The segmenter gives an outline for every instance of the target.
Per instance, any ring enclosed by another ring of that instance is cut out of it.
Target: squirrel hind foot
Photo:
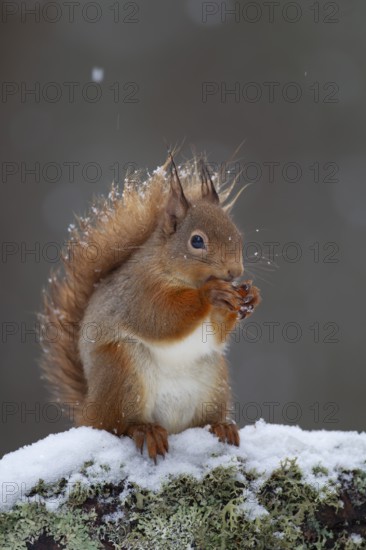
[[[240,441],[240,437],[238,429],[236,423],[218,422],[210,425],[210,432],[217,436],[222,443],[227,443],[239,447]]]
[[[168,433],[166,429],[157,424],[145,423],[134,424],[129,427],[126,433],[127,436],[131,437],[134,441],[138,450],[143,454],[144,442],[146,445],[149,457],[154,460],[154,463],[157,464],[157,455],[161,455],[164,458],[169,449],[168,440]]]

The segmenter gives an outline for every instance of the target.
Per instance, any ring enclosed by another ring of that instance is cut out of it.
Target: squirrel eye
[[[205,245],[204,240],[201,235],[196,234],[191,237],[191,245],[194,247],[192,248],[201,249],[205,248]]]

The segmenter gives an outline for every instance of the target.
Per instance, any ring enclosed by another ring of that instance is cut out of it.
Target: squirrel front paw
[[[236,287],[230,282],[220,279],[211,279],[206,283],[205,288],[209,301],[213,306],[239,312],[242,302],[242,298],[238,291],[238,288]]]
[[[247,317],[252,314],[256,306],[258,306],[261,300],[259,288],[252,286],[252,281],[246,281],[236,288],[238,293],[240,297],[241,302],[239,308],[239,318],[243,319]]]
[[[226,442],[232,445],[239,446],[240,442],[240,437],[238,429],[236,423],[218,422],[210,425],[210,432],[217,436],[221,442],[225,443]]]
[[[243,319],[251,314],[255,308],[261,301],[259,288],[252,286],[252,281],[247,281],[238,285],[223,280],[215,279],[209,281],[206,284],[206,289],[211,304],[216,307],[228,309],[231,311],[237,312],[240,319]]]
[[[153,459],[156,465],[157,461],[157,455],[160,455],[164,457],[169,448],[168,443],[168,433],[166,429],[157,424],[145,423],[139,424],[132,424],[128,429],[126,434],[134,440],[137,448],[142,454],[145,441],[149,456],[149,457]]]

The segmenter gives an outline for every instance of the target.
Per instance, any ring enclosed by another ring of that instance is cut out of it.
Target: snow
[[[240,507],[245,513],[247,518],[251,521],[269,514],[269,512],[261,505],[259,503],[256,497],[252,492],[248,490],[244,490],[244,495],[245,501]]]
[[[208,471],[220,465],[228,466],[244,459],[248,470],[254,469],[261,474],[263,482],[287,458],[296,458],[307,482],[323,487],[331,480],[335,481],[339,470],[365,469],[366,447],[366,433],[331,431],[305,431],[295,426],[267,424],[262,420],[240,430],[241,444],[239,448],[221,443],[206,429],[194,428],[169,437],[169,452],[165,459],[159,456],[157,466],[144,454],[138,453],[132,440],[124,437],[119,438],[107,432],[86,427],[73,428],[66,432],[50,435],[44,439],[6,455],[0,461],[0,510],[10,509],[16,501],[26,501],[26,494],[42,478],[46,483],[55,482],[64,477],[68,480],[70,486],[79,480],[87,483],[93,481],[117,483],[126,477],[144,488],[156,491],[172,475],[190,474],[200,480]],[[321,465],[328,470],[328,474],[314,475],[312,467]],[[88,478],[80,472],[85,462],[93,461],[93,465],[88,468]],[[253,515],[261,512],[257,504],[253,502]],[[52,504],[57,509],[58,501]]]
[[[351,535],[350,540],[357,545],[361,545],[363,541],[362,537],[358,534],[354,534],[356,533],[352,534]]]
[[[166,171],[164,167],[165,166],[158,166],[153,172],[154,175],[165,177],[166,175]]]
[[[92,72],[92,81],[98,83],[103,81],[104,77],[104,69],[99,67],[93,67]]]

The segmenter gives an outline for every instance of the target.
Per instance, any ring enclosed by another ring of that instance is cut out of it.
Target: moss
[[[239,504],[244,502],[243,492],[244,484],[236,480],[236,468],[218,468],[211,472],[201,483],[188,476],[182,476],[165,485],[159,493],[155,494],[144,492],[133,493],[129,498],[129,504],[131,508],[130,519],[134,527],[126,538],[132,549],[139,544],[145,545],[154,540],[155,548],[178,547],[187,547],[195,545],[199,548],[227,548],[228,541],[231,537],[230,532],[236,537],[234,528],[239,522],[239,518],[243,515],[239,510]]]
[[[323,476],[321,475],[327,476],[328,474],[328,469],[323,466],[319,464],[319,465],[313,467],[312,470],[314,475],[317,476]]]
[[[52,485],[40,480],[29,494],[42,496],[38,502],[28,502],[14,506],[9,512],[0,515],[0,550],[37,549],[44,548],[76,550],[92,550],[101,548],[170,550],[176,548],[217,549],[255,549],[272,550],[321,549],[350,550],[364,548],[351,535],[356,533],[366,538],[366,472],[341,472],[337,483],[317,487],[306,483],[295,460],[287,460],[263,482],[256,471],[246,471],[244,462],[240,461],[228,467],[217,467],[199,481],[187,475],[171,479],[156,493],[144,490],[124,479],[119,484],[97,483],[92,463],[85,464],[81,469],[86,483],[80,481],[69,487],[64,479]],[[61,497],[58,511],[46,505],[52,497]],[[325,468],[315,468],[314,475],[326,476]]]
[[[32,544],[44,533],[51,535],[55,542],[59,542],[61,546],[66,546],[68,550],[79,550],[82,548],[86,550],[95,550],[101,548],[100,544],[96,541],[92,540],[89,525],[93,520],[93,514],[86,514],[79,510],[73,511],[65,509],[56,513],[48,512],[44,504],[30,503],[15,506],[10,513],[0,515],[0,548],[3,550],[18,550],[27,548],[27,542]]]
[[[56,497],[62,494],[64,490],[67,485],[67,481],[65,478],[61,478],[60,480],[53,484],[46,484],[43,479],[39,479],[38,483],[34,486],[28,494],[28,496],[33,496],[37,495],[46,498]]]
[[[90,467],[94,465],[94,463],[91,459],[90,461],[85,461],[82,467],[81,468],[80,473],[86,476]]]
[[[96,487],[83,484],[78,480],[72,487],[69,492],[68,501],[69,506],[73,507],[82,505],[88,498],[92,498],[96,493]]]
[[[366,484],[366,472],[361,470],[357,470],[353,472],[344,471],[341,476],[344,481],[345,486],[347,486],[349,495],[351,494],[353,502],[361,506],[365,502]],[[348,480],[352,480],[352,483],[348,483],[347,484]]]

